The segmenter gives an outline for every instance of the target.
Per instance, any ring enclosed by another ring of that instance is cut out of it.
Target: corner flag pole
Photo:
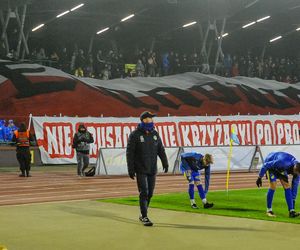
[[[227,194],[228,196],[229,186],[230,170],[232,156],[233,146],[233,142],[234,142],[239,145],[240,145],[240,142],[238,137],[236,133],[235,132],[234,128],[233,127],[231,131],[230,142],[230,146],[227,165],[227,170],[226,187]]]
[[[30,130],[31,126],[32,118],[32,113],[31,115],[30,113],[29,118],[28,130]]]
[[[228,158],[227,165],[227,171],[226,184],[226,188],[227,194],[228,196],[229,186],[230,170],[231,163],[232,153],[232,149],[233,141],[234,140],[230,139],[230,146]]]

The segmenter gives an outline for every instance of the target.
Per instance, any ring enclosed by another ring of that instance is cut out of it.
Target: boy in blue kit
[[[194,197],[194,186],[196,185],[201,199],[203,204],[204,208],[209,208],[213,207],[213,203],[208,203],[206,197],[208,191],[210,179],[210,166],[213,162],[213,158],[211,154],[202,155],[198,153],[194,152],[189,152],[181,154],[181,162],[180,169],[185,175],[189,183],[189,187],[188,191],[192,208],[198,209]],[[200,172],[203,168],[205,172],[205,191],[203,188],[200,178],[201,174]]]
[[[288,207],[289,213],[289,217],[293,218],[299,216],[300,213],[295,212],[295,202],[297,195],[299,182],[300,168],[300,164],[295,157],[287,153],[283,152],[272,152],[267,156],[261,169],[259,173],[259,176],[256,182],[257,187],[262,187],[262,177],[266,174],[269,181],[269,189],[267,195],[267,215],[271,217],[276,217],[272,209],[272,205],[274,194],[276,189],[277,179],[279,179],[284,189],[285,193],[286,202]],[[293,175],[292,184],[292,188],[288,181],[288,175]]]

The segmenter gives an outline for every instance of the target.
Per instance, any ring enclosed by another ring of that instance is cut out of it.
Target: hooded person
[[[78,165],[77,166],[77,175],[80,176],[84,176],[84,171],[89,165],[89,158],[90,144],[94,142],[93,135],[89,132],[88,132],[84,124],[80,124],[78,128],[78,132],[74,135],[72,147],[76,150],[77,160]]]
[[[135,130],[130,135],[128,141],[126,153],[128,172],[129,177],[134,180],[136,176],[139,193],[139,200],[141,215],[139,219],[146,226],[152,226],[153,224],[148,217],[148,209],[154,190],[157,171],[157,157],[159,156],[162,162],[164,173],[168,172],[168,161],[162,141],[158,133],[155,129],[153,118],[156,115],[146,111],[140,115],[140,122]]]

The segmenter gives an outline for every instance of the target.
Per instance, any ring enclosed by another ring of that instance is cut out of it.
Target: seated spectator
[[[5,126],[5,122],[4,120],[0,120],[0,143],[6,142],[5,141],[5,130],[6,130]]]
[[[13,135],[14,135],[14,131],[18,130],[18,127],[15,125],[13,120],[9,120],[8,123],[8,125],[6,129],[6,136],[5,136],[7,141],[12,141]]]

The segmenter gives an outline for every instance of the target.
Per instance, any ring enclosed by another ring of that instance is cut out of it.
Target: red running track
[[[108,176],[86,177],[81,178],[74,175],[74,172],[51,171],[47,173],[41,172],[32,172],[33,177],[25,178],[18,177],[18,173],[0,173],[0,205],[11,205],[35,203],[75,200],[87,200],[105,198],[133,196],[138,194],[137,191],[136,182],[125,176]],[[155,193],[165,193],[182,192],[187,189],[187,183],[185,179],[182,175],[158,175]],[[255,182],[257,177],[257,173],[250,173],[241,172],[237,173],[231,173],[229,189],[252,188],[256,188]],[[226,173],[213,173],[211,179],[210,190],[224,190],[226,181]]]

